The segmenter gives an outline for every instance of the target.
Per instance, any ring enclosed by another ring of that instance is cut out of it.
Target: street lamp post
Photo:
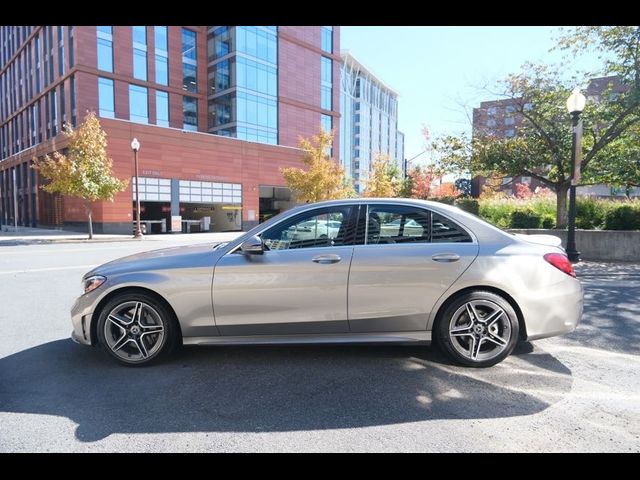
[[[582,142],[582,122],[580,115],[584,109],[586,102],[585,96],[576,87],[568,99],[566,106],[572,120],[572,142],[571,169],[569,197],[568,224],[567,247],[567,256],[571,262],[579,262],[580,252],[577,251],[575,237],[576,199],[576,187],[579,182],[580,178],[581,146]]]
[[[140,144],[136,137],[131,141],[131,147],[134,153],[135,184],[136,196],[136,226],[134,236],[134,238],[142,238],[143,236],[141,228],[140,219],[141,210],[140,207],[140,200],[138,178],[138,152],[140,148]]]

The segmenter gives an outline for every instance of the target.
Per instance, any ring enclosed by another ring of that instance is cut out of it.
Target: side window
[[[456,242],[471,242],[472,240],[468,233],[461,227],[456,224],[452,221],[436,213],[433,213],[432,232],[432,236],[431,240],[433,243]]]
[[[430,235],[430,212],[419,208],[399,205],[369,205],[367,220],[366,244],[418,243],[428,243]]]
[[[270,250],[281,250],[305,248],[311,248],[352,245],[354,233],[350,231],[349,226],[352,207],[337,207],[328,209],[315,210],[282,222],[272,227],[261,235],[266,247]]]

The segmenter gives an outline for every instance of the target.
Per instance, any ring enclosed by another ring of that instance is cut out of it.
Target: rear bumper
[[[516,300],[522,311],[526,327],[526,340],[533,340],[560,335],[572,332],[578,325],[581,319],[583,311],[583,290],[579,280],[568,276],[566,280],[545,288],[528,292],[527,296]]]

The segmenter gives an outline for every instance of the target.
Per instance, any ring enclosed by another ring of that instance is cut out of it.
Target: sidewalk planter
[[[576,229],[576,244],[582,260],[611,261],[621,261],[640,262],[640,231],[598,230],[586,230]],[[545,234],[554,235],[561,238],[564,247],[566,247],[567,230],[543,229],[510,229],[506,230],[512,233],[535,234]]]

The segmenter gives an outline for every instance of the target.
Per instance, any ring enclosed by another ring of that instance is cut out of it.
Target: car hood
[[[88,272],[85,277],[96,275],[111,276],[117,274],[140,271],[161,270],[180,268],[193,268],[207,266],[213,267],[225,248],[215,249],[213,248],[220,243],[195,245],[172,247],[149,251],[126,256],[101,265]]]

